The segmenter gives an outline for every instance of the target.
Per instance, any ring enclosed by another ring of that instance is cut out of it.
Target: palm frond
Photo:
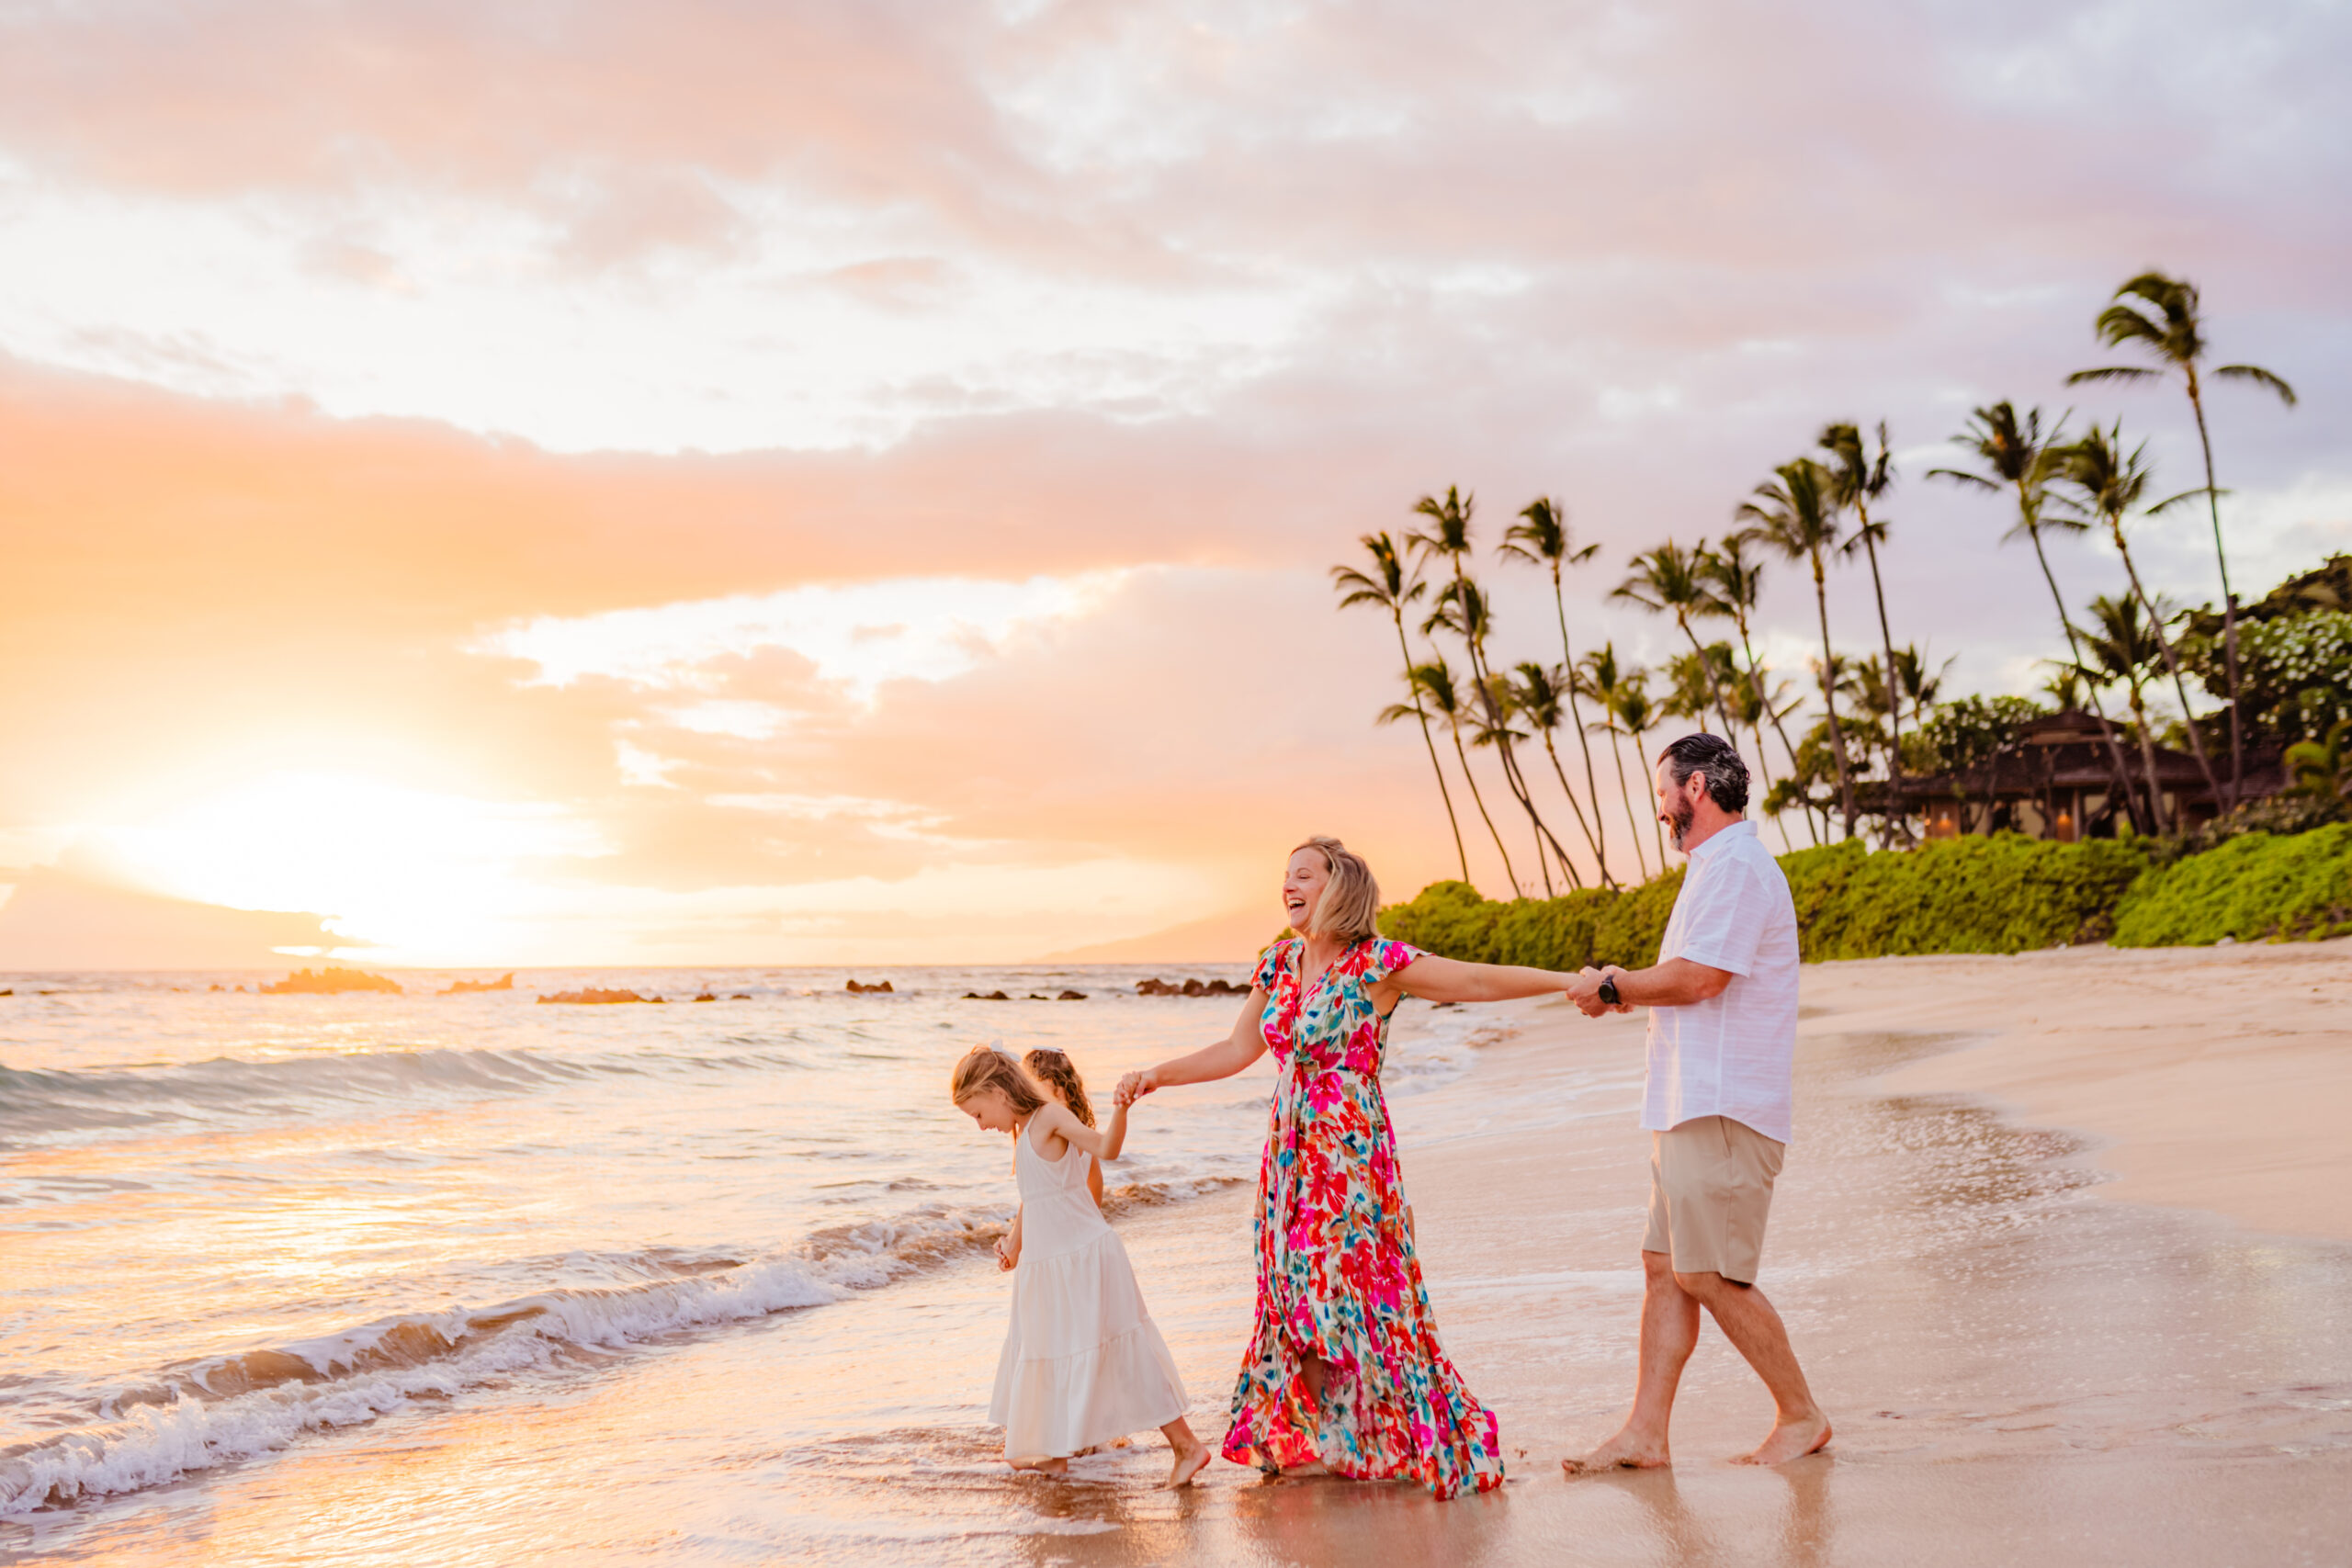
[[[2211,374],[2217,378],[2251,381],[2274,392],[2290,408],[2297,406],[2298,398],[2290,385],[2274,373],[2258,367],[2248,365],[2233,365],[2218,367]]]
[[[2074,372],[2065,377],[2065,385],[2072,385],[2115,380],[2139,381],[2161,378],[2162,372],[2153,368],[2139,367],[2105,367]]]

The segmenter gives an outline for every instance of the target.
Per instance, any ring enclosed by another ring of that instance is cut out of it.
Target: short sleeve
[[[1401,941],[1374,937],[1362,972],[1362,981],[1367,986],[1375,985],[1427,955],[1425,952]]]
[[[1250,982],[1252,987],[1265,991],[1271,996],[1275,990],[1277,979],[1286,960],[1289,940],[1275,941],[1263,951]]]
[[[1751,975],[1770,912],[1758,876],[1752,866],[1736,862],[1709,869],[1712,874],[1686,881],[1682,897],[1690,901],[1688,908],[1677,910],[1681,919],[1681,943],[1676,955],[1693,963],[1743,976]]]

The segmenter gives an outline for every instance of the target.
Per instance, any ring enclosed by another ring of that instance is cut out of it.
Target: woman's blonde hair
[[[1097,1123],[1081,1078],[1069,1056],[1059,1049],[1041,1047],[1030,1049],[1023,1057],[1023,1065],[1029,1073],[1043,1085],[1050,1089],[1083,1124],[1093,1128]]]
[[[1016,1115],[1025,1116],[1035,1111],[1046,1102],[1042,1089],[1012,1056],[993,1046],[975,1046],[958,1062],[951,1077],[951,1100],[958,1106],[984,1089],[996,1089],[1005,1096]]]
[[[1292,854],[1312,849],[1323,858],[1330,878],[1310,920],[1311,929],[1301,935],[1330,935],[1351,943],[1376,936],[1380,895],[1377,883],[1367,862],[1334,837],[1315,835],[1295,847]]]

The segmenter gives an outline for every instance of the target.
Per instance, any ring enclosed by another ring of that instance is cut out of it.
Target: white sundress
[[[1189,1404],[1170,1352],[1150,1317],[1123,1244],[1102,1217],[1086,1185],[1091,1156],[1067,1143],[1060,1160],[1047,1160],[1030,1143],[1034,1121],[1016,1135],[1015,1176],[1023,1206],[1023,1250],[1013,1276],[1011,1316],[989,1411],[989,1422],[1006,1427],[1006,1458],[1016,1463],[1064,1458],[1145,1429],[1160,1427],[1184,1415]]]

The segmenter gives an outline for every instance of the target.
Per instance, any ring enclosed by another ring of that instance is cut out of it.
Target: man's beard
[[[1683,851],[1686,838],[1693,824],[1695,813],[1691,807],[1686,804],[1677,806],[1668,813],[1667,820],[1671,829],[1674,847],[1679,851]]]

